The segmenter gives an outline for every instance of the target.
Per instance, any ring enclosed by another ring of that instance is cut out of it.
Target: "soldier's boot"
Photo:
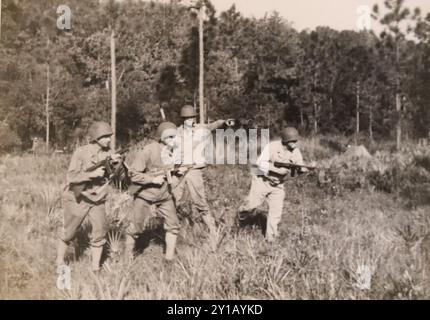
[[[135,256],[135,249],[136,239],[132,236],[128,234],[126,235],[125,248],[125,252],[127,260],[131,262],[134,260]]]
[[[174,258],[175,254],[175,250],[177,238],[177,235],[170,232],[167,232],[165,236],[166,247],[165,258],[168,261],[172,261]]]
[[[68,246],[69,245],[62,240],[60,238],[58,241],[57,248],[57,252],[56,265],[58,266],[65,265],[65,256]]]
[[[217,229],[216,227],[215,220],[212,214],[208,213],[204,215],[203,214],[202,218],[204,222],[208,228],[210,232],[211,235],[216,234]]]
[[[93,247],[92,245],[91,249],[92,263],[92,271],[95,272],[99,272],[100,270],[100,266],[101,258],[103,250],[103,246],[97,247]]]

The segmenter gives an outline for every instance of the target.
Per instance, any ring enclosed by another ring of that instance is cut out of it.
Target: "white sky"
[[[368,5],[371,9],[376,2],[382,7],[384,0],[211,0],[218,12],[224,11],[230,8],[233,3],[236,5],[236,9],[245,16],[261,18],[267,13],[277,10],[281,16],[291,22],[296,29],[301,30],[306,28],[313,29],[317,26],[328,26],[334,29],[341,30],[346,29],[357,30],[357,21],[359,18],[357,11],[360,6]],[[405,0],[405,5],[411,9],[419,7],[424,15],[430,11],[430,0]],[[380,30],[374,21],[372,21],[372,29]],[[159,0],[157,1],[168,3],[170,0]]]

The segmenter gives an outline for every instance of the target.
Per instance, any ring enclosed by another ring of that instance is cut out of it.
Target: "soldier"
[[[209,229],[211,233],[216,232],[215,220],[211,212],[207,202],[204,182],[203,177],[203,170],[206,166],[206,162],[205,157],[199,145],[204,142],[210,132],[227,124],[229,120],[219,120],[207,125],[201,124],[196,124],[196,118],[197,114],[194,107],[186,104],[181,110],[181,116],[184,122],[178,129],[178,136],[181,140],[181,163],[188,165],[193,164],[193,168],[190,169],[176,188],[174,192],[176,200],[180,201],[184,193],[186,187],[189,192],[193,206],[198,212]]]
[[[64,195],[64,222],[57,250],[57,265],[65,265],[64,258],[68,245],[75,237],[79,228],[87,216],[92,226],[90,239],[92,262],[92,270],[96,272],[100,271],[100,263],[103,247],[106,241],[106,216],[105,205],[107,193],[105,188],[106,182],[104,177],[105,173],[103,166],[91,172],[86,172],[86,169],[103,160],[111,155],[113,161],[119,161],[122,157],[118,154],[112,154],[110,147],[112,129],[108,123],[99,121],[92,124],[89,129],[89,135],[91,142],[87,145],[77,148],[72,156],[67,175],[68,192]],[[85,191],[77,197],[72,191],[71,185],[85,183]]]
[[[291,172],[286,168],[279,168],[274,166],[274,162],[278,162],[291,163],[299,165],[303,165],[303,159],[300,151],[297,146],[297,142],[299,138],[298,131],[292,127],[285,127],[281,133],[281,140],[273,141],[266,146],[257,161],[258,173],[253,175],[249,194],[245,200],[243,205],[239,208],[239,218],[242,219],[245,215],[259,206],[267,199],[269,208],[265,238],[269,242],[273,242],[278,234],[278,227],[283,211],[283,204],[285,195],[284,186],[284,177]],[[307,168],[300,168],[300,172],[306,172]]]
[[[134,257],[134,251],[135,241],[139,235],[144,231],[146,222],[151,214],[151,211],[155,206],[156,214],[164,218],[165,240],[166,245],[165,258],[168,262],[174,259],[177,236],[180,228],[180,225],[171,191],[171,187],[166,180],[170,171],[174,166],[174,151],[177,128],[172,122],[163,122],[158,126],[157,131],[158,141],[151,143],[146,146],[137,154],[135,159],[129,169],[131,179],[134,184],[129,190],[134,197],[132,214],[129,228],[127,230],[126,248],[131,261]]]

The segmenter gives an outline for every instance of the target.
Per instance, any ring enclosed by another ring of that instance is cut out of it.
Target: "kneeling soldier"
[[[85,218],[88,217],[92,227],[90,239],[92,262],[92,271],[100,271],[100,263],[103,247],[106,241],[106,216],[105,205],[107,192],[104,187],[106,184],[105,169],[102,167],[90,172],[86,171],[88,168],[110,156],[113,161],[119,161],[121,156],[113,153],[110,149],[111,136],[113,133],[109,124],[105,122],[95,122],[89,127],[90,144],[77,148],[72,156],[67,175],[68,192],[64,195],[64,222],[57,250],[57,265],[64,265],[65,254],[69,243],[74,239]],[[82,185],[82,192],[74,193],[74,186]]]
[[[139,235],[144,231],[146,222],[151,214],[151,209],[155,206],[157,215],[161,216],[164,220],[166,250],[165,255],[166,260],[171,260],[174,258],[177,235],[180,228],[180,224],[177,215],[174,201],[170,190],[171,186],[166,180],[169,176],[170,171],[174,166],[174,155],[175,141],[177,128],[173,123],[167,122],[162,122],[157,129],[157,136],[159,141],[149,144],[142,149],[137,155],[129,170],[133,184],[128,192],[134,195],[134,202],[130,224],[127,233],[127,242],[126,240],[127,252],[130,259],[134,259],[134,251],[135,241]]]
[[[298,132],[295,128],[287,127],[282,130],[281,136],[282,140],[273,141],[266,146],[257,161],[257,165],[259,172],[253,176],[250,191],[244,203],[239,209],[239,218],[243,217],[243,215],[255,209],[259,206],[267,199],[269,207],[267,219],[266,235],[266,241],[273,242],[278,234],[278,227],[283,211],[283,204],[285,195],[284,186],[284,179],[290,171],[290,169],[284,168],[279,168],[274,165],[275,162],[290,163],[303,166],[303,159],[300,151],[297,147],[297,143],[299,136]],[[307,168],[300,168],[299,172],[306,172]]]

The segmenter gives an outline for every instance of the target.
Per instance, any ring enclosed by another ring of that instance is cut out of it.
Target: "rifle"
[[[300,169],[304,168],[311,171],[318,169],[316,168],[318,167],[301,165],[291,163],[279,162],[275,161],[274,164],[275,167],[282,168],[286,168],[291,170],[291,177],[295,177],[297,171],[298,173]]]
[[[174,165],[174,168],[158,169],[154,171],[148,171],[143,174],[147,174],[153,177],[162,176],[164,176],[167,182],[169,190],[169,192],[172,192],[173,190],[172,186],[173,182],[172,176],[177,175],[180,170],[184,168],[188,169],[186,171],[187,171],[194,167],[194,165]],[[134,196],[140,192],[143,188],[145,185],[142,184],[137,182],[131,182],[131,185],[128,190],[130,194]],[[185,171],[184,176],[185,176],[186,172]]]
[[[106,179],[109,183],[113,179],[120,181],[128,178],[127,168],[122,160],[118,163],[114,164],[111,156],[108,156],[106,159],[102,160],[90,167],[85,170],[85,172],[90,172],[95,170],[101,167],[105,167],[105,175],[100,179]],[[86,182],[76,183],[70,184],[70,189],[74,193],[75,197],[78,201],[85,190],[89,183],[88,181],[84,181]],[[128,152],[129,148],[125,148],[114,153],[122,155]]]

